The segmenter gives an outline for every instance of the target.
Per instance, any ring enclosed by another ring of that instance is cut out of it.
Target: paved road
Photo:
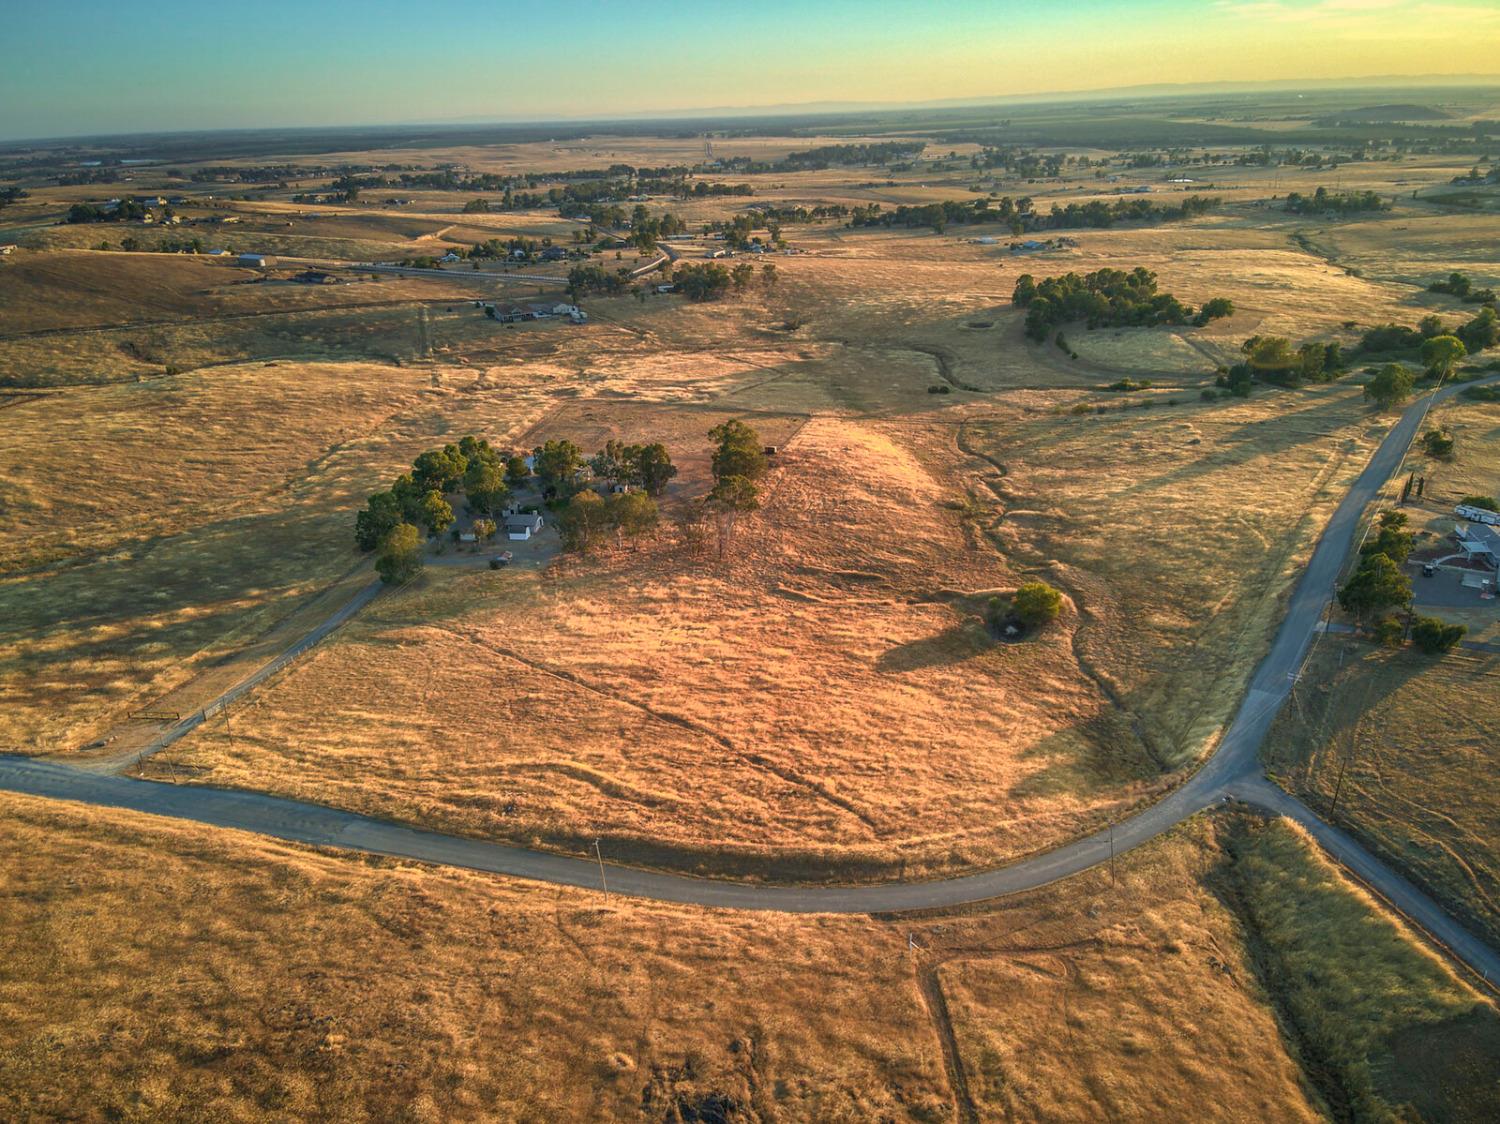
[[[1258,747],[1284,701],[1315,633],[1363,511],[1399,465],[1431,402],[1423,399],[1406,410],[1338,506],[1295,587],[1282,624],[1241,705],[1213,756],[1184,784],[1153,806],[1109,829],[1004,868],[937,881],[843,887],[756,885],[610,866],[603,871],[592,861],[420,830],[320,806],[248,792],[148,782],[84,772],[56,763],[0,756],[0,789],[119,807],[249,831],[298,842],[341,847],[597,890],[605,879],[611,892],[672,902],[770,911],[864,913],[954,906],[1038,887],[1087,869],[1152,838],[1213,804],[1233,798],[1288,816],[1307,828],[1331,855],[1488,981],[1500,981],[1500,955],[1469,933],[1432,900],[1339,829],[1323,822],[1305,805],[1265,780],[1258,762]],[[254,675],[234,690],[240,694],[259,681]],[[277,668],[297,653],[290,649],[273,663]],[[1451,386],[1433,397],[1445,398],[1459,389]]]

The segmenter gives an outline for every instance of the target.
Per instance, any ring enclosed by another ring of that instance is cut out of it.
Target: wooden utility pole
[[[599,867],[603,891],[607,896],[608,890],[604,865],[602,862],[602,854],[600,848],[600,840],[596,838],[594,846]]]
[[[1340,768],[1336,780],[1335,790],[1328,811],[1328,818],[1331,823],[1334,819],[1337,805],[1341,792],[1347,760],[1347,754],[1340,756]]]

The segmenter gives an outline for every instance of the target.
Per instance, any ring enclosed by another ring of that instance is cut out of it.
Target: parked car
[[[1436,567],[1434,563],[1429,562],[1423,564],[1422,573],[1424,577],[1433,577],[1436,572]]]
[[[497,570],[508,565],[513,560],[513,554],[509,551],[505,551],[498,555],[491,557],[489,561],[489,568],[492,570]]]

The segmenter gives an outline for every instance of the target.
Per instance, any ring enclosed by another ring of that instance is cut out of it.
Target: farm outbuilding
[[[237,259],[237,265],[249,268],[265,268],[274,263],[274,259],[267,255],[255,253],[240,253]]]

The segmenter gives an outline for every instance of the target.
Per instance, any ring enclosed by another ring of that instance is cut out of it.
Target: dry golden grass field
[[[1273,197],[1333,183],[1329,169],[1212,166],[1173,186],[1162,167],[1029,178],[968,167],[977,145],[941,143],[906,171],[867,166],[703,179],[755,185],[755,195],[648,201],[700,228],[760,203],[867,206],[1029,195],[1040,210],[1150,186],[1153,202],[1219,195],[1225,207],[1188,222],[1069,231],[1069,248],[1016,254],[999,224],[911,230],[787,224],[794,253],[756,259],[749,289],[703,305],[649,290],[584,298],[589,323],[498,324],[473,303],[561,299],[561,285],[359,275],[333,286],[292,284],[304,260],[392,261],[519,235],[569,245],[581,224],[548,210],[462,214],[471,192],[377,187],[350,204],[295,204],[332,175],[275,184],[196,183],[144,166],[112,184],[37,188],[3,213],[0,312],[0,748],[99,767],[164,730],[132,714],[197,711],[330,616],[374,578],[352,540],[354,512],[424,450],[472,432],[519,451],[552,439],[665,443],[678,467],[653,535],[554,557],[554,532],[504,571],[454,553],[380,596],[312,650],[140,768],[155,779],[271,792],[448,831],[710,875],[804,882],[927,877],[998,864],[1054,847],[1156,800],[1211,751],[1281,618],[1285,598],[1326,519],[1392,420],[1364,403],[1358,374],[1312,388],[1202,397],[1254,333],[1355,343],[1363,327],[1473,310],[1424,286],[1455,268],[1500,284],[1496,215],[1446,202],[1466,155],[1344,162],[1337,183],[1395,198],[1392,211],[1344,219],[1288,214]],[[1500,1015],[1287,826],[1222,809],[1066,883],[950,914],[902,918],[757,915],[655,904],[296,846],[138,815],[0,796],[0,973],[0,1118],[108,1120],[1214,1120],[1489,1121],[1500,1117]],[[1500,939],[1500,816],[1494,799],[1494,653],[1390,654],[1327,637],[1268,744],[1268,767],[1321,811],[1343,772],[1338,818],[1491,938]],[[1010,297],[1018,277],[1139,266],[1188,305],[1229,296],[1236,312],[1205,327],[1066,331],[1067,348],[1028,341]],[[596,136],[557,142],[185,161],[173,167],[350,162],[537,173],[702,161],[703,137]],[[1432,416],[1459,438],[1452,460],[1409,459],[1431,483],[1418,525],[1439,532],[1457,495],[1500,490],[1500,407],[1455,399]],[[736,418],[777,448],[758,510],[700,538],[691,516],[711,483],[708,430]],[[147,191],[188,194],[183,226],[59,223],[71,203]],[[1018,642],[998,639],[982,619],[987,601],[1039,578],[1064,592],[1060,619]],[[268,275],[188,255],[95,250],[129,236],[283,255]],[[862,137],[713,137],[714,156],[767,158]],[[1463,609],[1474,636],[1500,640],[1494,621]],[[651,260],[611,251],[593,259],[609,271]],[[561,276],[571,263],[509,267]]]
[[[153,276],[180,314],[244,307],[269,315],[152,326],[139,351],[186,366],[268,354],[289,358],[40,396],[10,408],[16,429],[13,565],[54,567],[12,579],[3,595],[19,607],[4,683],[9,744],[30,751],[75,749],[117,730],[132,710],[195,710],[224,686],[234,653],[306,620],[315,591],[358,564],[347,531],[358,501],[424,445],[472,430],[521,446],[565,436],[592,452],[610,437],[665,441],[684,469],[668,500],[669,517],[706,489],[707,429],[741,415],[786,449],[763,511],[742,521],[725,559],[690,557],[670,527],[644,548],[556,566],[539,579],[445,571],[383,601],[247,701],[230,728],[204,727],[152,767],[570,850],[600,833],[635,860],[851,875],[958,868],[1039,850],[1137,805],[1211,745],[1278,619],[1280,599],[1326,514],[1382,430],[1349,386],[1264,394],[1236,406],[1197,400],[1216,363],[1256,330],[1307,335],[1411,314],[1407,288],[1355,278],[1301,249],[1285,232],[1227,213],[1169,227],[1083,232],[1074,251],[1021,258],[944,234],[822,231],[803,254],[777,260],[778,284],[702,307],[671,297],[592,299],[590,325],[501,328],[466,302],[407,304],[425,282],[392,281],[329,287],[369,302],[389,287],[402,302],[299,313],[268,284],[199,289],[200,264],[173,258]],[[1025,341],[1008,296],[1018,274],[1139,265],[1186,301],[1231,295],[1238,313],[1210,329],[1075,333],[1080,359]],[[1073,595],[1065,620],[1031,644],[995,645],[978,619],[985,597],[1041,575]],[[91,491],[55,488],[61,453],[49,435],[77,415]],[[86,363],[120,342],[97,332],[8,341]],[[134,263],[130,255],[78,255],[69,266],[24,266],[53,285],[80,292],[90,259]],[[1100,393],[1122,371],[1157,382],[1148,396]],[[232,456],[196,450],[206,432],[231,440]],[[348,352],[429,362],[338,364]],[[269,393],[288,405],[286,418],[252,410]]]
[[[1039,1120],[1084,1116],[1116,1119],[1311,1120],[1353,1103],[1371,1119],[1405,1105],[1429,1119],[1484,1120],[1495,1110],[1500,1017],[1284,828],[1231,818],[1193,823],[1118,862],[1116,887],[1104,871],[962,914],[892,919],[749,914],[640,903],[484,876],[330,853],[129,814],[6,796],[0,830],[6,852],[28,856],[1,872],[0,1112],[12,1119],[427,1120],[676,1119],[715,1108],[724,1120]]]

